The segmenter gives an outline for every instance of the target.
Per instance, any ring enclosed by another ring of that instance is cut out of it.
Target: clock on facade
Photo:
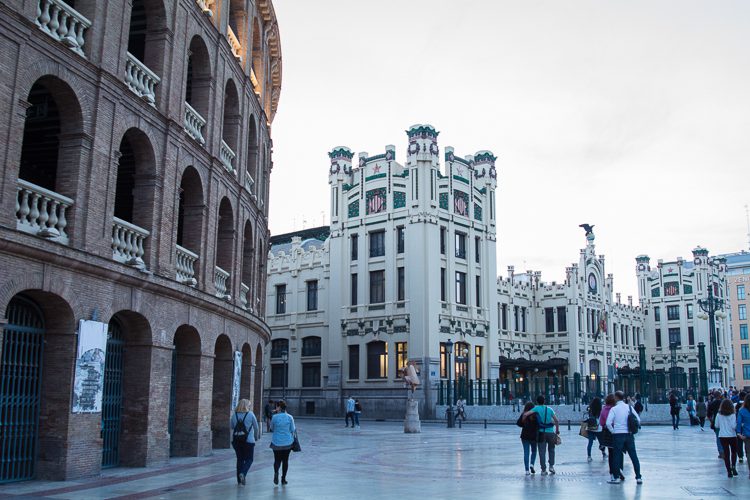
[[[588,284],[589,292],[592,293],[596,293],[597,291],[597,281],[596,276],[592,273],[590,273],[588,277]]]

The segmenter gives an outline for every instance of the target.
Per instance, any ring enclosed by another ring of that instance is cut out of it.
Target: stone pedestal
[[[406,414],[404,422],[404,433],[421,433],[421,424],[419,416],[418,407],[418,400],[408,399],[406,407]]]

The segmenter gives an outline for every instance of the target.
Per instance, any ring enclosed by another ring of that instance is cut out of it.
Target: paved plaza
[[[713,432],[684,427],[675,432],[668,426],[646,426],[637,436],[637,445],[644,478],[644,485],[636,485],[631,467],[626,458],[626,482],[621,485],[607,485],[607,463],[595,449],[593,463],[586,462],[585,440],[577,435],[577,428],[562,430],[563,445],[557,448],[556,476],[541,476],[537,465],[537,476],[524,476],[518,428],[510,425],[491,425],[486,429],[474,423],[450,430],[437,423],[422,424],[422,434],[404,434],[400,422],[364,422],[360,430],[345,428],[342,421],[297,419],[303,452],[291,454],[288,486],[275,486],[272,481],[272,453],[268,446],[270,435],[264,435],[256,449],[255,459],[245,487],[236,486],[232,450],[218,450],[210,457],[178,459],[161,468],[135,469],[118,468],[106,470],[101,477],[78,481],[60,482],[31,481],[0,486],[0,498],[123,499],[148,498],[231,498],[348,499],[446,498],[455,499],[488,498],[596,498],[750,498],[750,482],[746,463],[739,466],[740,476],[731,480],[725,476],[723,462],[717,459]]]

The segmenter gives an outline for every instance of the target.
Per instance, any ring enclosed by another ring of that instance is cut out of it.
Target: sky
[[[497,156],[498,275],[507,275],[507,265],[514,265],[517,273],[529,269],[542,272],[543,281],[563,281],[566,267],[577,260],[586,240],[579,223],[595,224],[597,252],[605,255],[606,272],[614,274],[614,291],[637,298],[635,256],[646,253],[655,261],[689,257],[697,244],[716,254],[749,249],[746,207],[750,200],[750,1],[496,0],[274,0],[281,36],[283,69],[280,103],[272,128],[274,145],[269,224],[273,235],[329,223],[328,151],[339,145],[378,155],[388,143],[396,145],[398,161],[404,161],[407,142],[405,130],[415,123],[431,123],[439,132],[439,147],[454,146],[459,157],[488,148]]]

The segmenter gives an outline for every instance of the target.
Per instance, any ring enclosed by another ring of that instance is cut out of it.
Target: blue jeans
[[[673,415],[675,414],[671,415],[672,419],[672,423],[675,428],[679,426],[679,418],[680,420],[679,414]]]
[[[247,475],[254,458],[254,449],[255,443],[249,443],[245,442],[238,446],[233,444],[236,455],[237,461],[236,467],[238,476],[240,474]]]
[[[636,479],[641,477],[640,465],[635,446],[634,436],[630,433],[618,433],[613,435],[614,448],[613,450],[615,454],[614,461],[615,471],[621,471],[624,466],[624,457],[623,452],[627,452],[631,460],[635,474]]]
[[[524,453],[524,462],[525,470],[529,470],[529,465],[533,466],[536,459],[537,451],[537,443],[534,441],[522,440],[522,444]],[[529,456],[531,451],[531,458]]]
[[[360,412],[355,411],[354,414],[354,425],[359,426],[359,416]]]
[[[596,432],[588,431],[588,435],[587,456],[589,457],[591,456],[591,452],[594,441],[598,441],[600,433]]]

